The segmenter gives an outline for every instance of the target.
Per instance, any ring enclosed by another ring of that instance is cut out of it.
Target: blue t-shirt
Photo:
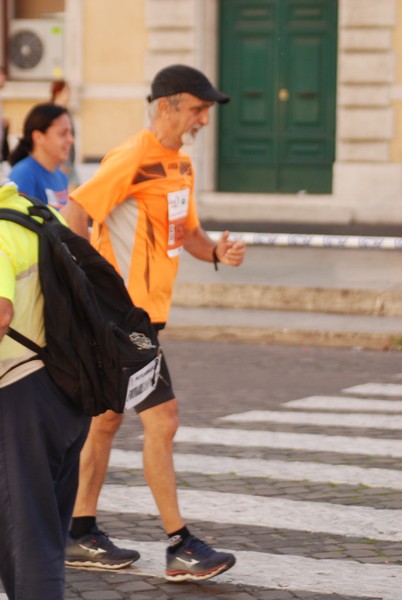
[[[54,208],[59,209],[67,203],[68,197],[68,178],[59,168],[53,172],[46,169],[32,157],[28,156],[17,163],[11,170],[9,174],[9,179],[17,184],[19,191],[25,194],[39,199]]]

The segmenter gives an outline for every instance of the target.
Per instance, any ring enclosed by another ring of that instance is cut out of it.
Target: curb
[[[173,293],[173,305],[184,307],[206,307],[233,308],[290,311],[300,311],[372,316],[387,316],[398,317],[402,316],[402,291],[336,288],[315,288],[291,286],[270,286],[247,284],[228,284],[177,282]]]
[[[258,344],[315,346],[349,348],[357,348],[386,351],[399,349],[396,336],[388,333],[377,333],[347,332],[316,330],[303,330],[283,328],[274,329],[248,328],[231,326],[169,325],[160,334],[161,340],[166,339],[184,340],[237,342]]]

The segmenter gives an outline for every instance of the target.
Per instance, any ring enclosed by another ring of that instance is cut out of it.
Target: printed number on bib
[[[184,239],[185,224],[187,216],[188,210],[190,190],[188,188],[178,191],[167,194],[168,206],[168,220],[169,220],[167,253],[170,258],[172,258],[179,255],[182,250]]]
[[[161,357],[161,353],[159,353],[157,357],[140,370],[135,373],[130,377],[128,385],[125,406],[125,411],[126,411],[134,407],[144,400],[156,387],[158,382],[160,369]]]

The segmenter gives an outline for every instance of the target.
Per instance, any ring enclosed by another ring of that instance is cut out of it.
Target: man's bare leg
[[[108,569],[122,569],[140,558],[138,551],[119,548],[115,546],[106,534],[98,529],[96,523],[97,504],[102,486],[106,475],[110,453],[114,436],[122,421],[122,415],[109,411],[92,419],[90,431],[80,457],[80,475],[78,492],[70,534],[66,549],[66,564],[71,566],[88,567],[98,567]]]
[[[167,533],[181,528],[184,524],[179,512],[173,458],[173,439],[178,426],[177,401],[173,399],[144,411],[139,414],[143,425],[144,433],[143,460],[144,466],[144,475],[153,495],[161,516],[162,524]],[[80,456],[80,467],[79,484],[73,517],[96,516],[99,496],[106,476],[110,454],[114,437],[120,426],[124,416],[110,411],[93,418],[87,439]]]
[[[74,509],[73,517],[92,516],[96,516],[99,495],[106,476],[110,454],[114,437],[122,422],[124,416],[107,410],[106,412],[92,419],[90,430],[86,441],[80,455],[80,460],[79,483],[76,501]]]
[[[143,453],[144,475],[150,488],[159,511],[163,527],[168,534],[181,529],[184,525],[179,509],[176,486],[176,479],[173,458],[173,441],[178,425],[178,409],[176,399],[166,402],[139,413],[144,429],[144,440]]]
[[[159,511],[163,526],[170,539],[166,554],[166,566],[165,577],[171,581],[204,580],[213,577],[225,571],[235,564],[235,558],[232,554],[224,552],[217,552],[201,540],[191,534],[184,523],[179,510],[173,459],[173,441],[178,425],[177,403],[175,399],[139,413],[144,429],[144,475],[152,492]]]
[[[173,441],[178,425],[177,401],[173,399],[139,413],[144,429],[144,444],[143,451],[144,475],[150,488],[159,511],[162,524],[170,539],[170,545],[167,550],[166,578],[175,581],[208,579],[225,571],[235,563],[235,558],[232,554],[217,552],[200,540],[191,535],[184,523],[179,511],[173,457]],[[85,518],[88,514],[95,515],[98,498],[106,473],[113,437],[121,422],[121,415],[106,414],[93,420],[89,437],[86,444],[81,471],[80,492],[75,511],[75,517]],[[118,548],[102,532],[72,541],[67,547],[66,563],[72,566],[97,566],[109,569],[117,569],[128,565],[139,558],[139,554],[133,551]],[[190,553],[193,559],[188,559]]]

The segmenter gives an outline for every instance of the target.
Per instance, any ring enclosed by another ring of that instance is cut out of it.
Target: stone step
[[[399,317],[353,315],[300,311],[274,311],[253,309],[208,307],[182,307],[172,306],[167,328],[161,333],[161,338],[209,340],[272,344],[284,344],[347,347],[381,350],[402,349],[402,321]]]
[[[379,316],[398,317],[402,316],[402,290],[389,290],[311,287],[233,283],[219,283],[178,281],[175,286],[173,297],[173,305],[179,307],[210,307],[240,309],[254,309],[272,311],[300,311],[352,315]]]

